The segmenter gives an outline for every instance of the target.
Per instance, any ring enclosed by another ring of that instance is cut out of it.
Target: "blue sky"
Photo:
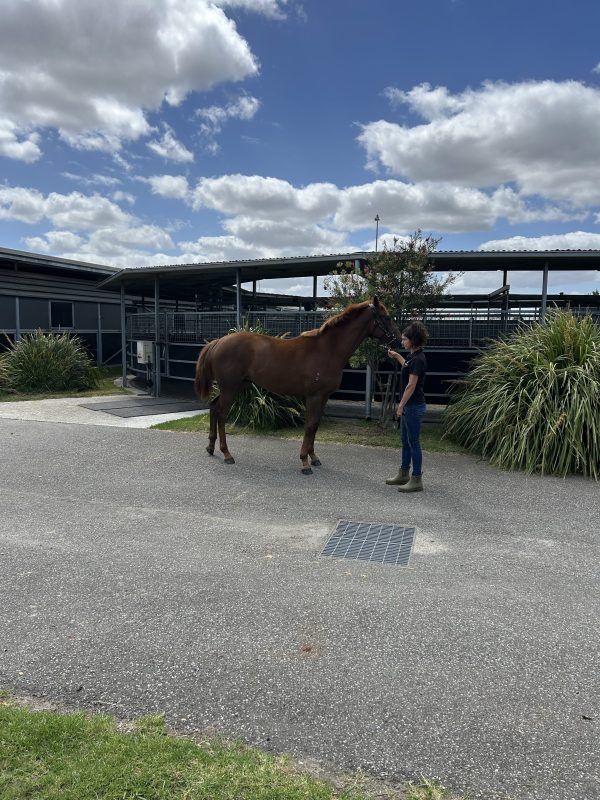
[[[126,0],[3,0],[3,22],[0,32],[0,245],[123,266],[340,252],[374,246],[374,215],[379,213],[381,241],[421,228],[441,239],[440,249],[600,249],[600,6],[590,0],[553,3],[467,0],[369,0]],[[551,276],[550,291],[588,291],[598,287],[598,272]],[[488,291],[498,286],[498,274],[462,276],[456,290]],[[311,281],[263,282],[260,288],[310,293]],[[515,291],[538,290],[539,277],[515,273],[509,277]]]

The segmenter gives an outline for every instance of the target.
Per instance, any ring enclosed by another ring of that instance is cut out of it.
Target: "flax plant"
[[[11,345],[6,357],[6,369],[11,387],[22,392],[80,390],[93,389],[99,384],[98,372],[94,367],[81,339],[66,333],[45,333],[39,330],[35,333],[26,336]]]
[[[447,414],[446,435],[465,447],[481,454],[498,467],[565,476],[571,473],[580,473],[597,481],[600,477],[600,328],[591,317],[579,317],[570,312],[551,310],[545,322],[530,328],[523,328],[493,345],[475,360],[473,368],[464,380],[456,382],[454,397]]]

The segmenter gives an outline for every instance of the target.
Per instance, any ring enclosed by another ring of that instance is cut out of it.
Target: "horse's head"
[[[377,296],[374,296],[372,302],[367,306],[371,309],[373,318],[371,330],[369,334],[370,336],[379,340],[388,347],[390,347],[401,339],[401,334],[396,324],[390,316],[384,304],[380,302]]]

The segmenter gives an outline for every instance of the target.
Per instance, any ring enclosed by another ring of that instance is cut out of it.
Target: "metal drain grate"
[[[321,554],[323,556],[359,560],[401,566],[408,566],[415,535],[415,529],[396,525],[370,522],[354,522],[341,519],[332,533]]]

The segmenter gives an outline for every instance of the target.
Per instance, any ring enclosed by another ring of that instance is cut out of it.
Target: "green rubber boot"
[[[395,477],[388,479],[384,482],[388,485],[395,485],[400,486],[409,483],[409,470],[400,469]]]
[[[413,474],[408,482],[404,485],[399,486],[398,491],[401,492],[418,492],[423,491],[422,476],[415,477]]]

